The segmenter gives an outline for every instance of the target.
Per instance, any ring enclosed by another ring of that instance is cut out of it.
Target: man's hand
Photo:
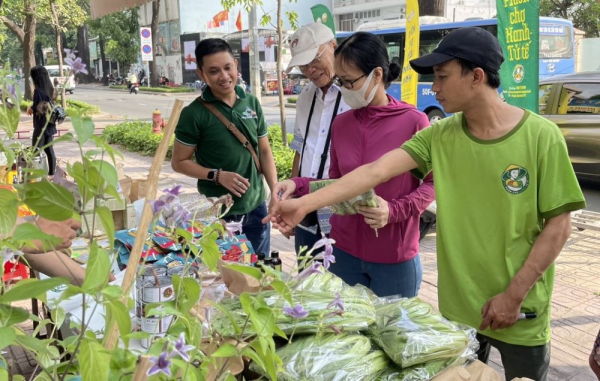
[[[53,249],[58,250],[69,248],[72,244],[72,240],[76,237],[76,232],[81,226],[81,222],[74,219],[70,219],[65,221],[50,221],[40,217],[38,218],[36,223],[39,227],[41,231],[47,234],[52,235],[60,239],[61,243]],[[33,242],[35,247],[28,246],[22,248],[23,253],[33,254],[42,253],[47,251],[42,242],[37,240]]]
[[[512,326],[517,322],[520,312],[522,300],[511,296],[505,292],[492,297],[483,307],[482,310],[482,316],[483,320],[479,328],[481,332],[489,327],[493,330],[507,328]]]
[[[280,201],[275,203],[267,216],[261,221],[265,224],[271,221],[274,227],[276,228],[285,235],[290,235],[293,231],[294,227],[300,223],[307,214],[302,207],[303,205],[302,198],[294,199]]]
[[[234,172],[229,172],[221,171],[219,175],[219,183],[227,189],[233,194],[238,197],[242,197],[250,186],[249,180]]]
[[[359,207],[359,213],[365,217],[365,221],[371,228],[376,229],[380,229],[387,225],[389,221],[389,209],[388,202],[382,198],[378,196],[376,196],[378,207]]]

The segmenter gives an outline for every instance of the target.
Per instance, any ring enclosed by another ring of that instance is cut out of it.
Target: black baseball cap
[[[500,45],[497,39],[493,34],[482,28],[478,27],[466,27],[456,29],[446,36],[431,53],[410,61],[411,66],[418,74],[430,74],[434,73],[433,66],[442,64],[456,58],[460,58],[473,63],[478,66],[494,73],[498,73],[504,58]]]

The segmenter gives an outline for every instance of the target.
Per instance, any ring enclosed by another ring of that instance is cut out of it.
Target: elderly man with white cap
[[[329,179],[329,151],[331,135],[330,130],[336,116],[350,109],[342,98],[340,88],[332,83],[335,75],[334,70],[334,51],[337,46],[333,32],[326,26],[320,23],[311,23],[298,29],[291,39],[291,48],[292,58],[286,71],[288,73],[296,66],[311,81],[303,90],[299,96],[296,105],[296,115],[294,139],[290,147],[296,151],[294,159],[292,173],[292,177],[307,177],[321,179]],[[302,246],[312,247],[315,242],[322,238],[322,234],[328,235],[330,231],[329,218],[332,212],[326,208],[308,215],[295,231],[295,245],[297,254]]]

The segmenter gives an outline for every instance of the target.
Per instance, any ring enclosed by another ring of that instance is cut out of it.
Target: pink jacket
[[[406,261],[415,257],[419,251],[419,225],[420,215],[434,199],[433,177],[431,173],[422,184],[408,172],[377,186],[374,192],[389,203],[390,214],[388,225],[378,231],[377,239],[374,230],[367,225],[362,215],[340,216],[334,214],[330,221],[332,226],[331,237],[336,240],[336,247],[367,262],[392,264]],[[385,106],[371,106],[361,109],[349,111],[338,116],[333,123],[331,143],[329,175],[331,179],[340,178],[362,165],[375,161],[388,152],[399,147],[416,133],[430,125],[427,116],[412,106],[388,96],[390,103]],[[296,185],[295,197],[309,193],[309,178],[293,178]]]

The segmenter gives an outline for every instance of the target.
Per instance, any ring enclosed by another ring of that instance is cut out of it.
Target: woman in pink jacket
[[[343,216],[335,215],[331,217],[331,236],[336,242],[334,249],[335,263],[331,264],[330,270],[350,285],[361,284],[369,288],[379,296],[398,295],[412,297],[417,295],[422,278],[422,270],[419,255],[419,216],[434,199],[433,179],[430,175],[423,183],[409,173],[391,179],[375,188],[379,207],[373,208],[361,207],[360,214]],[[360,166],[377,160],[386,153],[400,146],[418,132],[429,125],[427,117],[413,106],[395,99],[386,93],[386,87],[399,76],[401,69],[397,63],[390,63],[386,48],[381,39],[371,33],[357,32],[343,42],[335,51],[335,72],[344,100],[353,110],[337,116],[332,127],[329,175],[331,179],[339,178]],[[309,192],[310,178],[294,178],[277,184],[273,194],[283,191],[282,198],[301,196]]]

